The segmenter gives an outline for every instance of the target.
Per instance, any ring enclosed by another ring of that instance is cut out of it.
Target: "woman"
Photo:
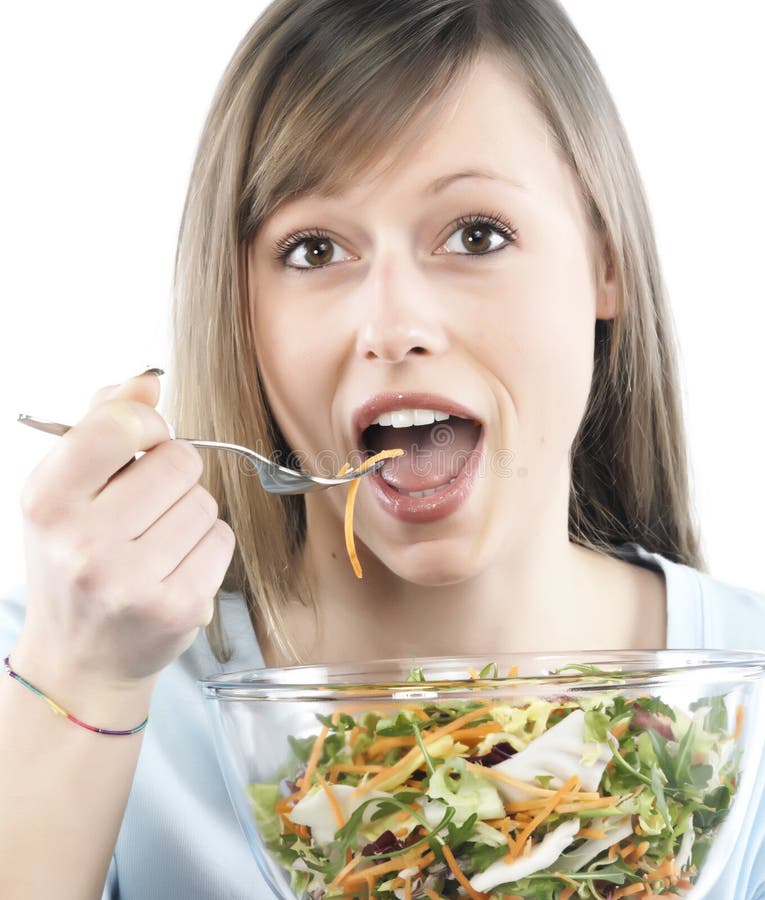
[[[174,441],[157,411],[159,383],[151,373],[97,393],[91,410],[29,477],[23,496],[28,575],[26,611],[7,604],[2,643],[18,673],[84,722],[134,734],[112,741],[59,719],[10,678],[0,681],[0,757],[3,783],[2,873],[14,897],[40,897],[53,889],[43,862],[56,850],[55,896],[98,897],[108,874],[104,897],[268,897],[225,797],[195,679],[213,670],[289,662],[473,652],[763,644],[764,599],[705,576],[689,500],[674,340],[650,219],[628,141],[596,64],[560,7],[551,0],[278,1],[270,6],[244,39],[223,77],[201,139],[184,212],[176,267],[175,356],[170,419],[179,433],[235,442],[334,472],[346,455],[400,446],[408,453],[361,484],[355,527],[365,577],[357,579],[343,555],[343,490],[286,498],[269,495],[231,460]],[[754,898],[765,879],[762,816],[754,802],[741,846],[716,897]]]

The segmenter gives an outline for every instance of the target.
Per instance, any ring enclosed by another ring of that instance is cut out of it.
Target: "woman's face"
[[[595,319],[614,315],[613,285],[598,275],[597,257],[574,175],[554,152],[545,124],[516,81],[491,58],[482,58],[451,94],[444,113],[418,145],[397,157],[395,166],[332,198],[302,197],[281,205],[263,224],[248,252],[252,328],[264,386],[276,419],[291,449],[306,456],[308,468],[325,475],[335,471],[353,448],[404,448],[407,455],[361,483],[354,522],[357,539],[388,569],[405,580],[432,585],[458,582],[479,574],[504,554],[520,552],[536,530],[567,527],[570,448],[584,412],[592,377]],[[346,490],[336,489],[307,496],[309,535],[314,522],[341,536]],[[385,411],[404,428],[378,425],[359,436],[359,431]],[[279,242],[286,255],[277,260]]]

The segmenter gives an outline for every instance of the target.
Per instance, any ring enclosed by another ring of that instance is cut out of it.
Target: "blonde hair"
[[[618,112],[593,57],[557,0],[275,0],[241,41],[220,82],[200,139],[181,222],[174,281],[174,355],[169,414],[179,433],[239,443],[270,453],[290,454],[262,390],[250,325],[246,279],[246,250],[264,219],[284,200],[303,193],[336,191],[375,164],[393,145],[417,138],[440,111],[439,101],[482,52],[493,53],[523,84],[547,123],[554,147],[577,175],[594,236],[602,239],[619,288],[616,319],[597,321],[593,380],[587,408],[571,450],[570,540],[602,552],[629,540],[676,561],[704,570],[691,504],[674,330],[643,186]],[[243,592],[257,638],[268,637],[283,654],[298,658],[283,625],[286,601],[313,602],[296,564],[306,537],[304,498],[269,495],[226,454],[206,455],[204,483],[237,536],[237,549],[222,588]],[[230,658],[217,610],[207,632],[212,650],[222,663]]]

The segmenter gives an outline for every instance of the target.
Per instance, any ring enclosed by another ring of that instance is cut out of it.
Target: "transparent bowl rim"
[[[567,691],[597,691],[691,683],[702,678],[706,682],[751,681],[765,676],[765,651],[694,648],[690,649],[672,648],[655,650],[608,650],[541,653],[533,652],[390,658],[362,662],[298,665],[282,667],[263,667],[231,672],[215,673],[197,680],[198,686],[208,698],[275,701],[281,699],[312,701],[348,700],[350,693],[357,699],[398,699],[404,694],[497,690],[513,686],[549,690],[555,687],[565,687]],[[496,661],[499,671],[507,671],[513,664],[522,669],[539,667],[541,674],[489,677],[470,681],[466,677],[430,679],[420,682],[375,677],[375,673],[393,669],[406,671],[412,667],[463,670],[483,666]],[[552,674],[548,671],[568,664],[597,666],[608,672],[607,665],[624,667],[611,670],[611,677],[595,673]]]

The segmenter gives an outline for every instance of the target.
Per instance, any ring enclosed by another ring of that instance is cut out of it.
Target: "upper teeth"
[[[431,424],[435,421],[444,421],[449,418],[449,414],[441,411],[430,409],[403,409],[384,413],[372,422],[371,425],[391,426],[395,428],[410,427],[414,425],[424,425]]]

